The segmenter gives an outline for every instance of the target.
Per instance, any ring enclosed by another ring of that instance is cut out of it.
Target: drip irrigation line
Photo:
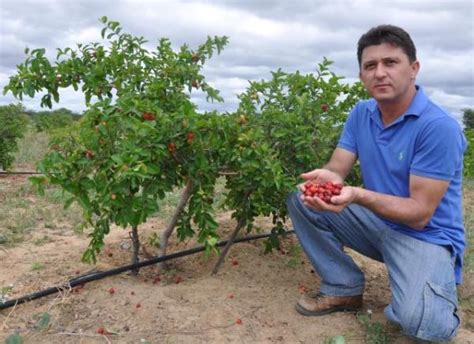
[[[30,171],[0,171],[0,175],[43,175],[43,173]]]
[[[136,269],[161,262],[178,258],[197,253],[205,250],[205,246],[200,246],[181,251],[160,257],[151,258],[151,259],[136,263],[127,265],[109,270],[90,273],[85,275],[70,279],[69,281],[59,286],[48,288],[19,298],[6,301],[2,303],[0,301],[0,310],[5,309],[20,304],[36,299],[76,287],[92,281],[115,275],[131,270]],[[235,240],[234,243],[239,243],[266,238],[271,236],[271,232],[264,234],[258,234],[241,238]],[[228,240],[217,242],[216,246],[220,247],[227,244]],[[289,230],[277,235],[285,235],[294,233],[294,230]]]

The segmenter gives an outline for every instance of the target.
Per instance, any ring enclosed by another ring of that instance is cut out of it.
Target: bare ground
[[[303,317],[294,310],[294,304],[301,294],[318,286],[319,281],[297,244],[296,238],[291,235],[283,240],[282,249],[263,255],[263,240],[233,245],[217,276],[210,273],[218,258],[214,255],[207,259],[200,253],[171,261],[168,272],[160,272],[156,266],[142,268],[138,277],[126,273],[87,283],[84,287],[45,297],[14,307],[0,311],[0,341],[18,332],[26,343],[323,343],[333,336],[343,335],[346,343],[365,343],[367,332],[354,313],[337,313],[321,317]],[[53,286],[93,270],[105,270],[128,264],[131,256],[127,231],[117,228],[106,237],[106,245],[100,255],[96,267],[81,263],[80,258],[88,243],[88,237],[77,235],[65,226],[64,230],[40,228],[29,239],[16,246],[7,248],[0,247],[0,287],[13,286],[8,296],[15,298]],[[363,313],[372,313],[372,323],[382,324],[394,343],[412,343],[384,319],[383,310],[390,300],[386,271],[383,265],[349,251],[365,272],[367,281]],[[474,323],[462,309],[464,323],[454,343],[474,343]],[[229,213],[221,213],[219,217],[221,237],[227,239],[235,225]],[[165,227],[161,220],[153,219],[139,229],[142,238]],[[180,243],[173,240],[167,253],[179,251],[196,246],[194,242]],[[48,312],[50,319],[47,328],[37,329],[35,315]],[[473,281],[470,277],[462,288],[465,295],[474,295]],[[42,238],[46,233],[51,240],[40,245],[37,240]],[[270,228],[268,219],[260,219],[260,226]],[[109,335],[98,334],[100,327],[108,331]],[[147,253],[154,254],[153,248],[146,245]],[[36,270],[31,268],[39,262],[42,268]]]

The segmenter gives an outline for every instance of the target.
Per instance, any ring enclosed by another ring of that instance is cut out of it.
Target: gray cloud
[[[78,0],[74,1],[48,0],[2,0],[0,6],[0,88],[6,84],[16,65],[24,60],[23,48],[45,47],[50,57],[55,56],[55,49],[100,40],[101,23],[97,19],[104,15],[120,22],[125,31],[148,38],[148,47],[153,50],[160,38],[168,37],[176,47],[187,42],[192,48],[203,42],[208,35],[230,36],[230,43],[223,52],[208,62],[204,70],[209,82],[220,90],[225,100],[225,104],[207,104],[199,92],[192,95],[202,110],[216,109],[220,111],[233,110],[237,105],[236,94],[242,92],[248,84],[248,80],[258,80],[270,77],[270,72],[280,67],[286,71],[313,72],[324,56],[334,61],[332,71],[352,81],[358,80],[358,68],[355,52],[358,38],[371,27],[383,23],[390,23],[404,27],[411,35],[417,47],[422,67],[418,79],[435,99],[459,117],[462,108],[474,106],[474,75],[472,61],[474,57],[474,5],[470,0],[420,1],[331,0],[319,1],[265,0],[253,1],[231,0],[180,0],[176,1],[166,0],[154,1],[118,0],[113,2],[104,0]],[[82,97],[67,90],[60,105],[78,111],[84,109]],[[40,98],[26,101],[24,105],[38,109]],[[10,94],[0,97],[0,104],[10,103],[13,99]]]

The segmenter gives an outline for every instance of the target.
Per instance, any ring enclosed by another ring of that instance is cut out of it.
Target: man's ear
[[[415,61],[411,64],[412,72],[411,78],[413,81],[416,77],[419,71],[421,66],[419,61]]]

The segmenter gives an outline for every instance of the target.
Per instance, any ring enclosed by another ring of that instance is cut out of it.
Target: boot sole
[[[296,311],[301,314],[307,316],[320,316],[325,315],[336,312],[356,312],[362,308],[361,306],[357,307],[357,306],[350,307],[352,306],[338,306],[319,311],[311,311],[303,307],[299,304],[297,303],[295,307]]]

